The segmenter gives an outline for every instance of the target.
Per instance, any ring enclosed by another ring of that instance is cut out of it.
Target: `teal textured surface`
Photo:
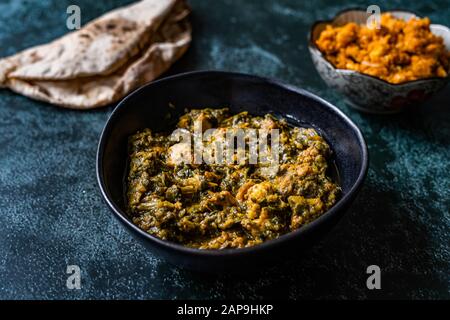
[[[450,85],[425,105],[395,116],[378,116],[359,113],[345,105],[342,96],[327,88],[315,70],[309,55],[306,38],[310,26],[316,20],[329,18],[342,9],[366,5],[363,1],[190,0],[193,10],[194,41],[189,51],[166,75],[192,70],[215,69],[243,72],[276,78],[319,95],[339,107],[360,127],[368,143],[370,155],[370,170],[363,189],[346,216],[325,240],[290,262],[280,261],[279,266],[244,277],[225,275],[213,276],[178,269],[157,258],[136,242],[114,218],[101,198],[95,175],[95,154],[100,133],[113,106],[87,112],[65,110],[27,99],[6,90],[0,90],[0,298],[9,299],[158,298],[235,298],[293,298],[450,298]],[[0,0],[0,56],[7,56],[27,47],[49,41],[67,32],[65,21],[67,5],[80,5],[83,24],[108,10],[131,1],[110,0],[104,1],[52,1]],[[382,10],[401,8],[429,17],[436,23],[450,25],[450,1],[398,1],[378,1]],[[374,263],[382,270],[382,290],[369,291],[366,286],[366,268]],[[82,290],[66,289],[66,265],[80,265]]]

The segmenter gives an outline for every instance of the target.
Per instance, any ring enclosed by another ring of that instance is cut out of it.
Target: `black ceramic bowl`
[[[100,139],[97,157],[97,176],[102,194],[114,214],[125,227],[149,249],[158,253],[174,264],[197,270],[216,272],[224,270],[250,270],[256,266],[261,266],[271,261],[275,262],[286,255],[297,255],[301,248],[307,247],[326,234],[333,225],[341,218],[361,187],[367,171],[368,163],[367,147],[360,131],[353,122],[334,106],[309,92],[272,80],[244,74],[205,71],[181,74],[150,83],[132,93],[119,103],[107,122]],[[326,139],[334,152],[334,158],[342,190],[342,197],[332,208],[316,220],[298,230],[256,246],[242,249],[204,250],[188,248],[181,245],[162,240],[143,231],[133,224],[125,212],[125,181],[127,161],[127,138],[140,129],[149,128],[156,131],[169,130],[174,127],[176,119],[185,112],[185,108],[204,108],[207,107],[229,107],[233,114],[245,110],[255,115],[270,113],[285,118],[294,125],[311,126],[317,129]],[[173,120],[166,120],[169,111]]]

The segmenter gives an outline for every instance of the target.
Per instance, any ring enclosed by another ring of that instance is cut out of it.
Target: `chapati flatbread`
[[[146,47],[153,33],[157,30],[160,24],[170,12],[176,0],[145,0],[132,5],[115,10],[89,23],[78,31],[72,32],[48,44],[27,50],[12,59],[18,61],[18,67],[8,75],[14,78],[48,80],[70,79],[94,75],[103,75],[108,74],[116,70],[130,58],[139,52],[139,47]]]

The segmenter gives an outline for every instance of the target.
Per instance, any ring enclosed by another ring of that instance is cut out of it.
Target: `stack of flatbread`
[[[114,10],[92,21],[79,30],[69,33],[53,42],[28,49],[17,54],[0,60],[0,87],[6,87],[26,96],[61,106],[76,109],[88,109],[103,106],[117,101],[136,88],[152,80],[168,69],[187,49],[191,41],[191,28],[188,18],[190,10],[184,0],[143,0],[131,5]]]

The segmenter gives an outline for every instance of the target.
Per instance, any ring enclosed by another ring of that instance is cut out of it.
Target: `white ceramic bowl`
[[[393,84],[381,79],[355,71],[335,68],[329,61],[327,61],[315,44],[321,33],[326,27],[329,24],[337,26],[345,24],[349,22],[364,23],[367,21],[368,15],[365,10],[351,9],[339,13],[334,19],[327,21],[318,21],[312,27],[309,36],[309,48],[313,61],[318,72],[325,82],[331,87],[337,90],[344,95],[349,105],[359,110],[371,113],[386,114],[396,113],[404,110],[414,105],[420,104],[424,102],[435,93],[444,87],[448,83],[450,76],[443,78],[436,77],[412,81],[400,84]],[[450,29],[442,25],[433,24],[429,27],[433,33],[442,37],[448,50],[450,50]],[[405,11],[389,11],[393,16],[407,20],[418,15]]]

